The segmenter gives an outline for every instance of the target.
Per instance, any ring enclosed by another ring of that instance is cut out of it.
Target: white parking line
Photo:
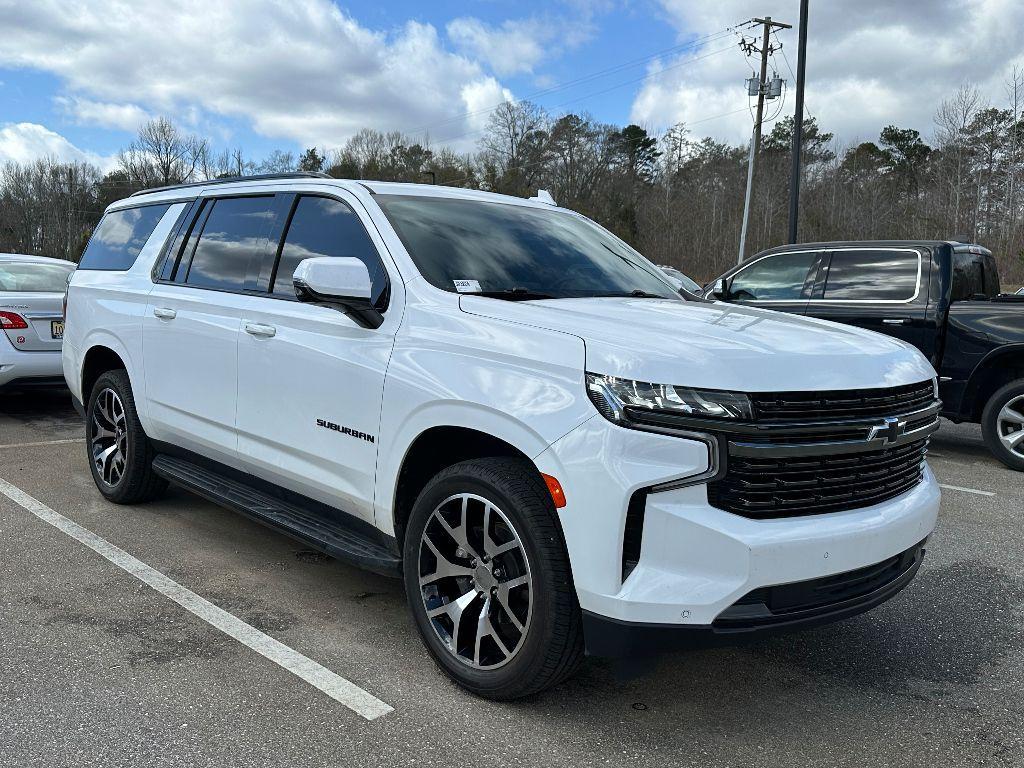
[[[945,484],[939,484],[940,488],[989,497],[997,496],[997,493],[980,490]]]
[[[58,513],[17,487],[0,478],[0,493],[32,514],[88,547],[112,563],[172,600],[196,616],[305,681],[369,721],[393,711],[392,707],[362,689],[300,653],[274,639],[213,604],[94,533]]]
[[[46,441],[20,443],[12,444],[0,444],[0,448],[21,448],[36,447],[52,445],[78,443],[83,443],[85,439],[79,438],[74,438],[70,439],[58,439]]]

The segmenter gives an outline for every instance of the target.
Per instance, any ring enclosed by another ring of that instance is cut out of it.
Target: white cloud
[[[917,129],[927,136],[932,133],[934,109],[963,82],[972,82],[990,101],[1002,105],[1003,81],[1014,64],[1024,65],[1019,29],[1024,25],[1024,3],[1014,0],[833,0],[810,4],[806,105],[825,130],[833,131],[845,142],[875,139],[881,128],[890,123]],[[693,132],[735,142],[748,140],[752,122],[748,112],[697,122],[747,105],[743,79],[751,75],[751,64],[744,64],[740,53],[730,51],[686,65],[681,62],[736,42],[726,37],[652,66],[651,74],[667,69],[646,82],[632,105],[632,120],[660,128],[681,121],[694,123]],[[750,17],[752,7],[746,0],[718,0],[714,3],[685,0],[660,0],[666,15],[683,40],[716,32]],[[755,9],[780,21],[796,23],[799,17],[798,0],[765,0]],[[790,65],[796,67],[797,34],[795,29],[780,33]],[[796,85],[781,53],[773,56],[773,65],[791,86]],[[792,114],[792,92],[781,114]],[[759,29],[746,32],[748,38],[759,33]]]
[[[336,146],[364,126],[408,131],[454,118],[469,109],[461,94],[488,83],[489,78],[474,60],[445,50],[433,26],[411,22],[387,35],[367,29],[329,0],[238,0],[123,3],[112,0],[36,0],[30,3],[8,4],[4,10],[4,41],[0,48],[0,66],[25,67],[49,72],[61,78],[77,117],[99,123],[127,125],[141,113],[170,115],[188,125],[182,116],[191,112],[193,122],[204,125],[216,117],[240,118],[268,137],[292,140],[305,145]]]
[[[129,131],[134,131],[153,116],[137,105],[100,102],[78,97],[59,96],[54,101],[79,124],[86,124]]]
[[[116,165],[116,158],[100,155],[79,149],[63,136],[39,124],[25,122],[7,124],[0,128],[0,163],[11,161],[24,164],[42,158],[51,157],[63,162],[87,162],[97,166],[104,171],[112,170]]]
[[[595,9],[581,9],[571,20],[543,17],[535,17],[505,21],[499,26],[490,25],[475,17],[460,17],[449,22],[446,28],[448,36],[458,49],[477,60],[486,62],[497,75],[502,76],[532,72],[544,60],[555,56],[567,49],[575,48],[593,36],[593,29],[590,18]]]

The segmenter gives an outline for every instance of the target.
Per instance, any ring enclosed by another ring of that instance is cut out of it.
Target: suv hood
[[[585,342],[587,371],[643,381],[737,391],[807,391],[888,387],[920,382],[935,377],[934,369],[916,349],[893,338],[862,329],[812,318],[728,304],[628,298],[594,298],[515,302],[462,295],[459,304],[464,312],[576,335]]]

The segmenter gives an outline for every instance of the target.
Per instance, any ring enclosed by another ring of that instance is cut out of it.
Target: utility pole
[[[760,74],[755,86],[752,81],[748,81],[748,95],[754,95],[756,86],[757,103],[756,114],[748,160],[748,170],[744,209],[739,248],[738,263],[742,262],[745,255],[746,238],[749,221],[749,215],[757,151],[760,143],[764,104],[765,97],[774,98],[780,94],[778,92],[768,93],[767,72],[768,56],[778,49],[770,44],[770,35],[773,28],[788,29],[793,25],[773,21],[771,16],[752,19],[752,23],[763,25],[763,34],[760,49],[754,41],[742,40],[741,47],[746,53],[759,52],[761,57]],[[781,91],[781,79],[777,90]]]
[[[793,244],[797,243],[800,186],[801,182],[801,159],[804,100],[808,14],[809,0],[801,0],[799,28],[798,57],[796,77],[796,89],[790,189],[790,199],[788,237],[788,243]]]

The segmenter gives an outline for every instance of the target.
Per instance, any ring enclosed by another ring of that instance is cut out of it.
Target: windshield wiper
[[[550,294],[535,291],[521,287],[513,287],[515,288],[495,291],[480,291],[464,295],[473,295],[515,301],[538,300],[551,299],[558,298]]]
[[[628,292],[616,292],[595,294],[596,297],[610,297],[627,298],[625,297],[642,298],[665,299],[672,298],[663,295],[649,292],[640,289],[636,289]]]

